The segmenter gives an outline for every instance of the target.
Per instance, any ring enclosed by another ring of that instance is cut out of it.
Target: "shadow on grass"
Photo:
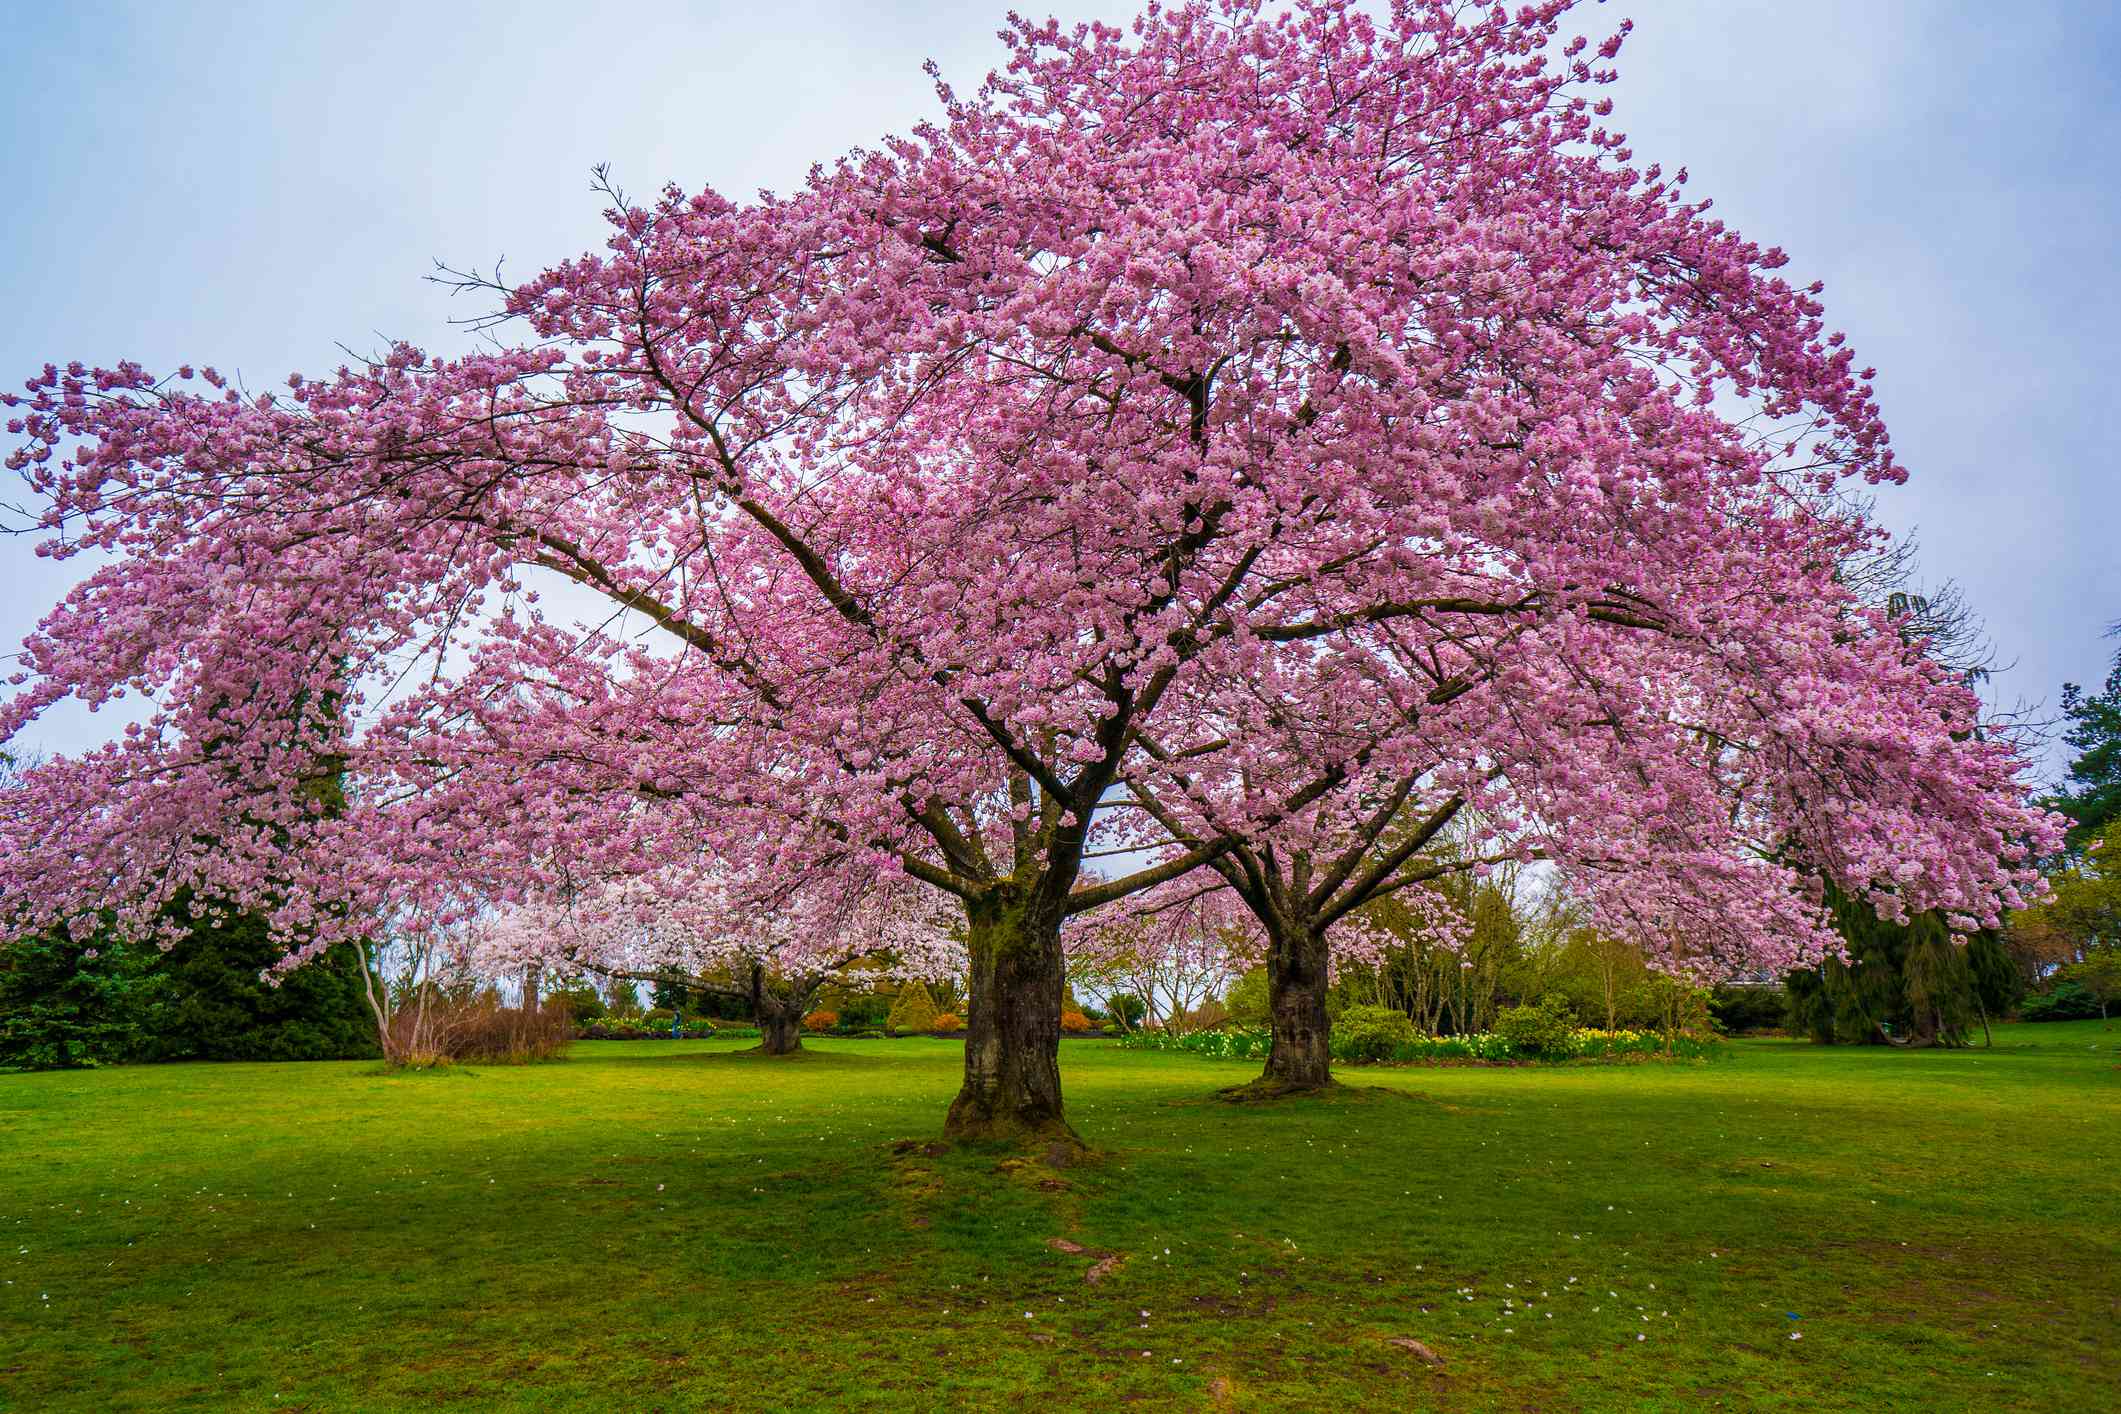
[[[438,1080],[451,1078],[468,1079],[476,1078],[477,1071],[465,1063],[451,1063],[426,1067],[396,1066],[379,1061],[358,1071],[358,1075],[365,1078],[409,1080],[433,1079]]]
[[[1457,1108],[1426,1093],[1398,1086],[1351,1084],[1336,1080],[1320,1088],[1286,1088],[1254,1082],[1204,1093],[1165,1100],[1161,1103],[1168,1108],[1224,1107],[1239,1111],[1274,1113],[1414,1102],[1446,1110]]]
[[[634,1066],[717,1065],[743,1065],[765,1067],[830,1067],[861,1068],[890,1063],[890,1057],[815,1049],[807,1046],[791,1054],[768,1055],[755,1048],[658,1054],[600,1055],[585,1059],[596,1065]]]

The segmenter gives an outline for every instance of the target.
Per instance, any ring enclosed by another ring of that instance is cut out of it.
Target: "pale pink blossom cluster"
[[[713,869],[672,869],[554,893],[498,909],[455,934],[456,960],[480,976],[499,977],[534,969],[553,974],[645,978],[661,974],[713,979],[740,991],[754,966],[801,992],[860,971],[864,980],[954,980],[964,972],[964,950],[935,894],[902,880],[851,881],[820,874],[794,888],[733,877]]]

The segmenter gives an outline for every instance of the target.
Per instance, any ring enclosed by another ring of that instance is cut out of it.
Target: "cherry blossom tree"
[[[1084,916],[1063,932],[1070,977],[1095,983],[1107,996],[1125,991],[1141,998],[1145,1009],[1143,1024],[1175,1030],[1258,958],[1262,937],[1253,918],[1229,890],[1197,873],[1133,896],[1124,906]]]
[[[630,982],[670,980],[676,974],[690,990],[734,996],[749,1006],[761,1030],[761,1054],[791,1055],[801,1048],[801,1022],[821,989],[863,963],[869,979],[933,980],[961,976],[966,958],[933,894],[901,880],[809,878],[795,887],[782,881],[739,878],[724,871],[693,869],[622,878],[505,908],[465,931],[465,961],[487,975],[536,966]]]
[[[1564,34],[1565,0],[1505,13],[1405,0],[1375,18],[1345,0],[1306,0],[1283,12],[1230,0],[1148,12],[1130,31],[1010,20],[1008,65],[968,98],[938,82],[942,118],[817,170],[797,192],[738,203],[710,191],[611,201],[608,245],[516,285],[462,276],[494,303],[481,352],[441,359],[404,346],[270,395],[229,389],[213,370],[47,366],[10,424],[48,553],[101,561],[33,634],[0,730],[12,738],[54,702],[147,698],[145,720],[107,748],[39,766],[0,826],[0,905],[30,920],[111,905],[144,930],[174,888],[263,908],[308,949],[396,911],[466,921],[501,887],[528,902],[575,878],[648,877],[708,853],[760,878],[865,870],[939,890],[961,907],[972,981],[965,1074],[949,1133],[1068,1139],[1057,1062],[1066,923],[1245,852],[1339,889],[1384,860],[1361,832],[1394,795],[1422,821],[1460,799],[1508,826],[1496,838],[1626,881],[1593,895],[1606,914],[1666,936],[1713,924],[1712,949],[1789,950],[1818,938],[1818,874],[1889,911],[1938,907],[1973,922],[2015,902],[2051,826],[2024,804],[2010,747],[1971,733],[1978,704],[1833,583],[1830,568],[1875,535],[1860,517],[1821,510],[1841,486],[1900,479],[1869,386],[1813,296],[1603,124],[1616,36],[1595,49]],[[1156,837],[1155,859],[1130,874],[1086,879],[1084,858]],[[348,808],[329,818],[300,789],[321,759],[346,775]]]

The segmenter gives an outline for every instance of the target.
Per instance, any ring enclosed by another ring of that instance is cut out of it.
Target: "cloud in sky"
[[[446,290],[423,281],[435,259],[528,272],[602,240],[588,169],[607,159],[629,190],[709,183],[731,195],[796,186],[810,165],[935,113],[924,58],[965,90],[999,59],[999,0],[946,3],[701,5],[611,11],[585,5],[53,6],[10,22],[0,68],[0,175],[11,206],[0,240],[0,376],[11,385],[47,360],[212,363],[262,388],[397,337],[444,350],[464,343]],[[1912,481],[1880,498],[1889,525],[1919,529],[1928,573],[1962,581],[2010,664],[1994,695],[2052,701],[2062,680],[2099,680],[2114,645],[2100,634],[2121,612],[2121,478],[2109,449],[2112,348],[2121,319],[2120,203],[2110,159],[2121,147],[2121,17],[2102,4],[1617,0],[1582,11],[1589,31],[1636,19],[1612,95],[1641,160],[1691,168],[1692,186],[1749,237],[1788,250],[1794,277],[1825,279],[1830,320],[1880,372],[1880,398]],[[14,644],[68,582],[21,539],[0,542],[0,640]],[[103,722],[59,712],[37,744],[67,750],[101,738]],[[1062,17],[1125,20],[1133,6],[1071,5]]]

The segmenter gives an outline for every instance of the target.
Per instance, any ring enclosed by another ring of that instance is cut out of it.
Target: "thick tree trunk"
[[[541,1009],[540,987],[540,968],[534,964],[525,967],[522,979],[522,1009],[525,1014],[534,1017]]]
[[[1049,1138],[1077,1148],[1081,1142],[1065,1121],[1058,1065],[1060,1018],[1064,984],[1059,907],[1007,895],[967,905],[971,978],[963,1084],[948,1113],[944,1134],[954,1140]]]
[[[1327,1014],[1328,948],[1322,932],[1306,924],[1280,923],[1270,928],[1267,961],[1271,1031],[1270,1053],[1259,1085],[1271,1090],[1314,1090],[1330,1085],[1330,1022]]]
[[[805,985],[799,979],[792,996],[770,986],[764,968],[755,963],[751,971],[749,991],[753,1016],[761,1031],[761,1042],[755,1049],[758,1053],[770,1056],[793,1055],[801,1050],[801,1021],[816,990],[814,981]]]
[[[764,1056],[791,1056],[802,1049],[802,1017],[775,1007],[759,1011],[759,1055]]]

